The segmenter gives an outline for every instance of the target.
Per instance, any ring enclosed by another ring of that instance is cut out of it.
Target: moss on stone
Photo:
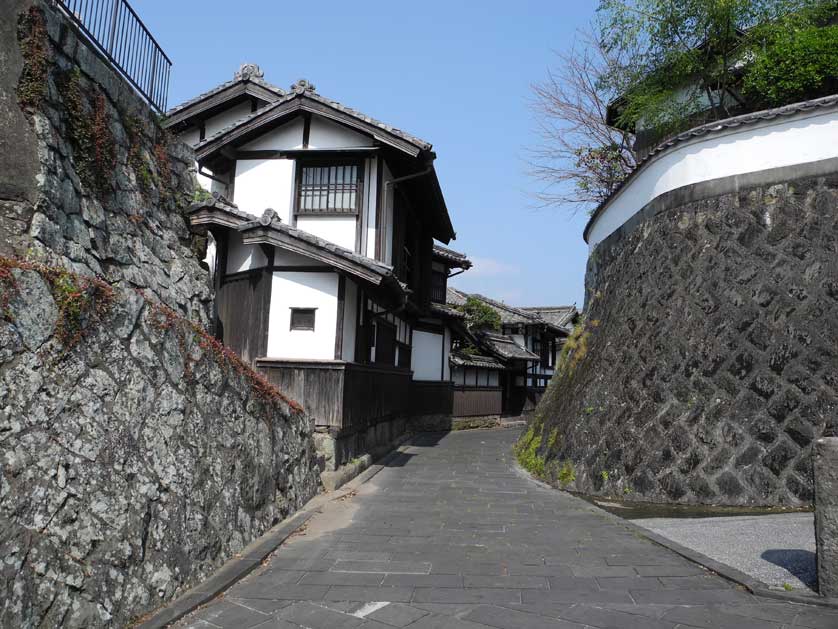
[[[541,426],[534,423],[530,425],[528,429],[525,433],[514,446],[514,453],[520,465],[529,472],[538,478],[543,478],[545,474],[545,457],[539,454],[539,448],[541,447],[543,435],[541,431]]]
[[[565,487],[576,480],[576,475],[574,465],[569,461],[565,461],[560,463],[557,462],[557,473],[556,477],[559,483],[563,487]]]

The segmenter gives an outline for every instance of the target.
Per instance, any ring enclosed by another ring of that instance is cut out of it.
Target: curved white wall
[[[655,156],[641,167],[632,180],[613,196],[592,224],[588,233],[588,242],[591,249],[615,231],[651,201],[665,193],[684,186],[720,178],[787,166],[803,164],[838,157],[838,109],[816,110],[723,130],[680,143]]]

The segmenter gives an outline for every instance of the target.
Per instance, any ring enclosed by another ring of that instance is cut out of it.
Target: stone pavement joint
[[[583,629],[782,628],[803,627],[821,629],[838,627],[838,610],[758,597],[637,533],[636,529],[571,495],[545,487],[518,473],[510,448],[520,432],[511,428],[497,430],[420,435],[397,457],[342,502],[324,506],[305,531],[288,539],[265,564],[218,598],[179,622],[178,627],[210,629],[325,629],[340,628],[381,629],[404,627],[411,629]]]

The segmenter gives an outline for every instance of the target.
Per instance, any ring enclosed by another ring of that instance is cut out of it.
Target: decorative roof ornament
[[[294,93],[299,94],[303,94],[307,92],[314,92],[316,89],[314,85],[305,79],[300,79],[292,85],[291,89]]]
[[[264,78],[264,73],[257,64],[248,63],[244,63],[234,75],[234,80],[245,80],[260,79]]]
[[[259,219],[259,223],[264,226],[270,226],[274,221],[281,222],[281,220],[277,213],[271,208],[266,208]]]

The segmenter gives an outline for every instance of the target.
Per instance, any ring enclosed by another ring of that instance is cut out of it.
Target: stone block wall
[[[13,0],[0,9],[0,271],[0,627],[123,627],[202,579],[251,541],[313,497],[319,486],[310,419],[206,334],[213,296],[202,260],[204,243],[190,234],[182,210],[192,201],[195,188],[192,151],[165,135],[154,114],[49,2]]]
[[[0,254],[25,256],[63,266],[81,274],[101,276],[113,285],[142,288],[183,315],[207,324],[212,296],[206,270],[201,265],[205,243],[191,235],[182,211],[192,201],[195,188],[192,150],[165,134],[150,108],[50,3],[31,0],[4,2],[0,24],[0,55],[4,68],[0,83]]]
[[[558,485],[593,494],[663,502],[744,505],[809,505],[812,501],[812,440],[838,432],[838,174],[808,177],[806,169],[788,169],[772,181],[687,201],[690,191],[681,191],[608,238],[593,250],[587,271],[585,321],[572,338],[573,353],[564,357],[562,376],[555,377],[537,410],[526,447],[540,473]]]
[[[114,291],[112,298],[88,287],[74,302],[83,315],[75,319],[67,298],[85,284],[78,278],[4,266],[1,290],[5,313],[0,323],[0,456],[0,626],[90,627],[121,626],[168,601],[179,592],[202,579],[260,534],[298,509],[318,491],[319,471],[315,463],[311,421],[190,324],[133,291]],[[78,341],[68,341],[67,327],[78,322]]]

